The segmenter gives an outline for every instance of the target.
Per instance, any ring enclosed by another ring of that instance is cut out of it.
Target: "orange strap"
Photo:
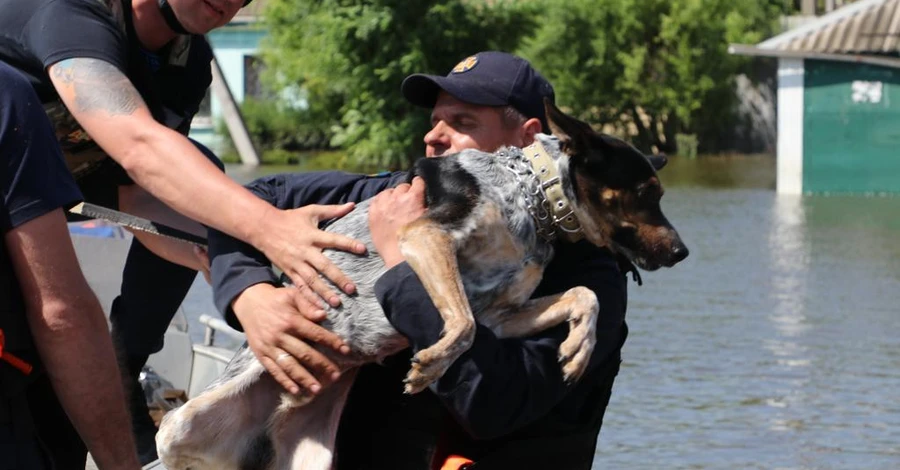
[[[2,351],[5,343],[5,337],[1,328],[0,330],[0,359],[8,363],[26,375],[30,374],[33,368],[31,364],[29,364],[11,353]]]
[[[471,459],[456,455],[450,455],[445,461],[440,470],[460,470],[464,468],[464,466],[474,463]]]

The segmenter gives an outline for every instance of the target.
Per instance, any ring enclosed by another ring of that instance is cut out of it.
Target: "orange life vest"
[[[475,462],[470,459],[456,455],[451,455],[447,457],[447,458],[441,468],[441,470],[463,470],[469,465]]]

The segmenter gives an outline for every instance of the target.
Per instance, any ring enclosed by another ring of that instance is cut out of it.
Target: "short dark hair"
[[[508,105],[500,109],[501,123],[502,126],[507,129],[511,129],[520,126],[526,122],[529,118],[524,115],[513,106]],[[544,128],[542,131],[547,132]]]

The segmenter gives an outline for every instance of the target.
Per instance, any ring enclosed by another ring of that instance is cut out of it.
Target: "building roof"
[[[860,0],[833,11],[797,28],[793,29],[753,46],[749,45],[732,44],[729,48],[730,52],[738,54],[790,58],[813,58],[874,64],[895,67],[900,67],[900,15],[900,0]]]
[[[250,23],[262,20],[263,11],[267,3],[267,0],[254,0],[248,5],[239,10],[236,16],[232,19],[232,23]]]
[[[757,45],[760,49],[829,53],[880,54],[897,55],[900,50],[900,0],[862,0],[840,8],[805,25],[772,38]]]
[[[848,54],[880,54],[897,55],[900,49],[900,0],[862,0],[840,8],[807,24],[756,45],[761,49]]]

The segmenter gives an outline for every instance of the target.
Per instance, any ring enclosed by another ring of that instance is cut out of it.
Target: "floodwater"
[[[689,258],[673,269],[643,274],[644,286],[631,285],[627,320],[632,331],[623,352],[623,363],[600,436],[594,469],[900,469],[900,231],[900,198],[781,196],[775,194],[773,161],[759,158],[733,158],[714,161],[674,161],[659,174],[667,191],[662,203],[664,210],[692,251]]]
[[[623,363],[601,433],[594,469],[900,469],[900,236],[900,199],[847,196],[779,196],[774,193],[774,160],[765,156],[687,160],[674,158],[660,176],[667,191],[662,203],[664,210],[692,251],[689,258],[673,269],[643,274],[644,286],[630,285],[628,319],[631,332],[623,353]],[[213,313],[208,286],[199,279],[184,306],[196,341],[203,337],[195,319],[202,313]],[[240,182],[276,169],[248,170],[233,166],[228,172]]]

